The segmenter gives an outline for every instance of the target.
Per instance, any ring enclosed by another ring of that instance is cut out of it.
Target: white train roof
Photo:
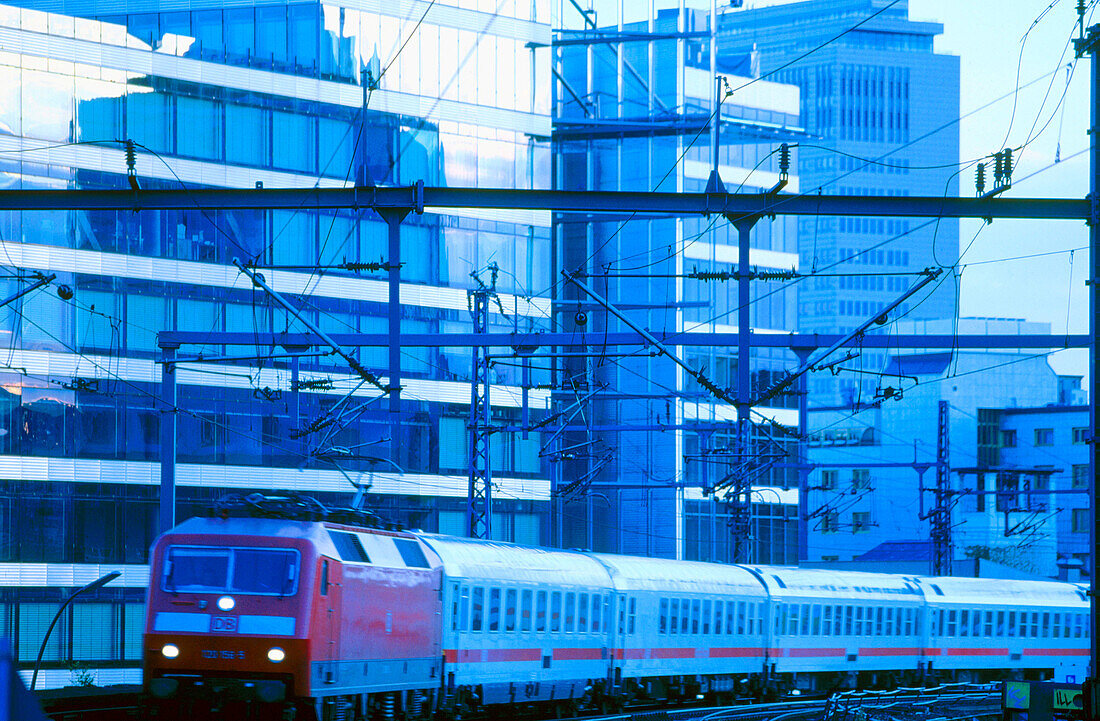
[[[448,577],[456,579],[474,579],[489,582],[535,584],[574,585],[584,587],[609,588],[608,572],[594,558],[582,552],[537,548],[501,542],[421,533],[415,534],[438,554]]]
[[[757,596],[763,599],[766,595],[764,589],[751,573],[740,566],[617,555],[593,554],[593,556],[606,566],[617,589],[624,591],[645,591],[725,595]]]
[[[1073,584],[1050,581],[1033,581],[979,578],[949,577],[924,577],[919,579],[929,605],[950,604],[974,604],[1015,606],[1030,605],[1075,607],[1087,610],[1088,603],[1083,591]]]
[[[795,600],[799,598],[871,601],[877,602],[886,601],[898,604],[922,602],[922,592],[915,578],[901,575],[820,569],[802,569],[790,567],[746,566],[756,573],[767,586],[770,593],[774,598]]]

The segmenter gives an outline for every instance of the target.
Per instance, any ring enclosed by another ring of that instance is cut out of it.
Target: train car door
[[[342,564],[332,559],[322,558],[321,581],[319,588],[324,616],[322,623],[326,637],[325,648],[322,652],[321,676],[324,685],[338,684],[339,677],[340,641],[342,633],[341,625],[342,595]]]

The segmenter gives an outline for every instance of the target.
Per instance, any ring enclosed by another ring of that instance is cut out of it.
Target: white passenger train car
[[[689,694],[733,691],[738,678],[759,673],[768,659],[763,627],[768,599],[764,589],[750,573],[741,567],[637,557],[594,555],[608,571],[620,612],[613,658],[613,682],[616,686],[624,679],[637,681],[651,688],[660,683],[665,693]],[[690,685],[682,681],[691,676]]]
[[[768,592],[772,617],[769,627],[769,645],[772,649],[771,673],[803,675],[816,674],[837,674],[918,669],[922,650],[921,619],[924,599],[920,587],[913,578],[898,575],[771,567],[748,567]]]
[[[962,578],[920,578],[926,601],[929,631],[928,642],[923,650],[928,669],[978,672],[1002,669],[1053,669],[1055,681],[1080,682],[1084,677],[1089,655],[1089,605],[1085,593],[1080,587],[1066,583]]]
[[[421,533],[420,537],[442,558],[444,572],[442,633],[445,667],[444,690],[476,690],[478,697],[470,702],[483,704],[526,703],[580,699],[592,679],[605,679],[608,674],[610,650],[611,592],[607,571],[601,563],[587,554]]]

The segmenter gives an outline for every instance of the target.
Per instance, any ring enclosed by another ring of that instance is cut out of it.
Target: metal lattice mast
[[[933,549],[932,564],[932,574],[938,576],[947,576],[952,575],[953,558],[951,532],[951,505],[948,426],[949,420],[948,413],[949,403],[941,400],[938,404],[937,449],[935,499],[935,506],[930,513],[931,529],[931,537]]]
[[[490,452],[491,422],[489,347],[476,345],[472,350],[471,395],[468,435],[469,460],[468,465],[467,536],[474,538],[491,538],[492,500],[492,473]],[[495,265],[490,266],[492,277],[490,286],[485,286],[475,272],[471,274],[479,288],[468,291],[468,305],[471,313],[474,334],[483,334],[487,332],[490,300],[496,297],[495,289],[497,269]]]

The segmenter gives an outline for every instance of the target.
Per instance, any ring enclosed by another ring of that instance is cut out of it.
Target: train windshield
[[[299,561],[298,551],[290,549],[223,547],[169,546],[166,553],[162,581],[162,589],[169,592],[224,593],[289,596],[296,593]]]

